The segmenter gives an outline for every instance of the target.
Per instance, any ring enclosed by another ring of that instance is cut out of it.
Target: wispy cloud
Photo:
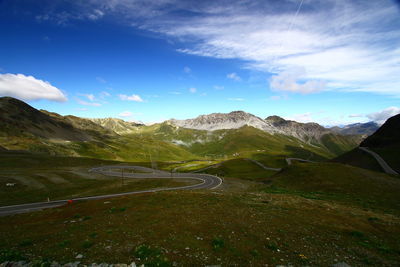
[[[187,74],[190,74],[192,72],[191,68],[190,68],[187,66],[186,65],[183,69],[183,72]]]
[[[92,12],[87,15],[87,17],[91,20],[97,20],[104,16],[105,13],[99,9],[94,9]]]
[[[382,124],[389,118],[398,114],[400,114],[400,107],[389,107],[385,109],[384,110],[372,113],[366,115],[366,117],[373,121],[377,122],[378,124]]]
[[[112,96],[111,95],[111,94],[105,91],[103,91],[99,94],[100,98],[104,99],[104,98]]]
[[[132,117],[133,115],[133,113],[129,111],[126,111],[122,112],[117,116],[122,117]]]
[[[5,74],[0,74],[0,96],[9,96],[18,98],[24,100],[36,100],[45,99],[53,101],[63,102],[67,101],[67,98],[62,91],[49,83],[49,82],[38,79],[32,76],[26,76],[23,74],[12,74],[9,73]]]
[[[214,85],[214,89],[217,90],[223,90],[224,88],[224,86],[216,85]]]
[[[228,100],[233,101],[243,101],[246,99],[242,98],[228,98]]]
[[[118,95],[121,100],[126,101],[145,102],[144,101],[139,95],[133,94],[130,96],[128,95],[120,94]]]
[[[101,83],[107,83],[107,82],[104,78],[100,77],[96,77],[96,80]]]
[[[98,107],[102,105],[100,103],[92,102],[88,102],[83,100],[79,98],[76,98],[76,100],[79,104],[87,106],[91,106]]]
[[[272,76],[270,84],[271,89],[277,91],[283,91],[299,93],[306,94],[313,93],[321,91],[325,88],[325,81],[309,80],[301,83],[302,76],[305,76],[305,71],[301,69],[293,69],[295,70],[284,71],[277,75]]]
[[[390,0],[372,1],[327,0],[323,1],[314,0],[304,1],[297,15],[300,1],[287,0],[277,1],[251,1],[231,0],[228,5],[223,1],[201,1],[157,0],[139,1],[116,0],[110,1],[92,0],[90,1],[77,1],[76,8],[68,12],[57,13],[53,11],[37,17],[40,20],[55,20],[61,24],[73,19],[99,19],[106,16],[141,29],[151,31],[169,40],[172,39],[180,45],[178,52],[208,57],[243,60],[243,68],[265,72],[267,77],[273,75],[278,78],[269,80],[272,87],[277,88],[276,80],[282,78],[289,69],[304,68],[304,74],[289,84],[290,92],[316,92],[322,90],[351,91],[360,91],[400,96],[399,62],[400,56],[400,22],[398,18],[400,13],[395,1]],[[285,82],[277,84],[282,89]]]
[[[189,88],[189,92],[192,93],[196,93],[197,91],[197,89],[193,87],[191,88]]]
[[[236,73],[232,72],[234,73],[229,73],[229,75],[228,73],[226,77],[235,81],[240,81],[242,80],[240,76]]]
[[[169,94],[176,95],[181,95],[182,93],[178,91],[171,91],[173,92],[169,92]]]
[[[95,102],[95,96],[92,94],[78,94],[78,95],[86,97],[87,99],[93,102],[94,100]]]

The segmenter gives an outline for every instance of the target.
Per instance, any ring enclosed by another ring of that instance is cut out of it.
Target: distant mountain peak
[[[205,130],[210,131],[226,129],[235,129],[240,128],[244,126],[251,126],[265,131],[271,133],[280,132],[269,123],[256,116],[246,112],[242,111],[234,111],[229,113],[214,113],[206,115],[201,115],[193,119],[181,120],[177,120],[173,119],[168,122],[172,124],[180,127],[193,129],[200,130]]]
[[[370,121],[371,122],[363,123],[356,123],[345,125],[342,127],[334,127],[330,128],[330,130],[343,135],[370,135],[374,133],[379,127],[379,126],[376,122]]]

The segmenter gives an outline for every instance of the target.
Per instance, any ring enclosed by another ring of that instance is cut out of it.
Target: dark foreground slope
[[[362,147],[366,147],[380,155],[389,165],[392,168],[398,172],[400,172],[400,114],[390,118],[373,134],[365,139],[360,145]],[[377,163],[375,159],[371,155],[356,148],[349,152],[338,157],[334,161],[378,171],[382,171],[381,167]]]
[[[271,185],[270,189],[280,191],[280,190],[303,195],[307,197],[321,199],[327,199],[361,206],[369,208],[379,208],[399,214],[400,208],[400,179],[389,175],[338,163],[296,163],[288,167],[265,181]]]
[[[400,114],[392,117],[387,120],[374,134],[370,136],[362,142],[360,146],[367,147],[376,152],[394,169],[398,172],[400,172]]]

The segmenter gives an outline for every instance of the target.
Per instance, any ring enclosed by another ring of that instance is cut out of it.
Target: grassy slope
[[[400,220],[398,212],[400,203],[398,193],[400,180],[386,175],[334,163],[296,164],[268,179],[273,186],[258,182],[270,174],[251,162],[236,158],[225,163],[215,170],[225,171],[224,184],[216,191],[187,191],[165,192],[78,203],[69,206],[32,213],[0,218],[0,261],[23,256],[33,259],[43,258],[65,262],[75,261],[76,254],[84,254],[83,262],[122,262],[151,263],[162,263],[168,267],[174,261],[180,266],[200,266],[218,264],[222,266],[256,266],[286,264],[317,266],[328,266],[337,260],[346,262],[353,266],[395,266],[400,260]],[[39,155],[30,157],[15,155],[0,161],[0,173],[11,168],[35,174],[47,171],[67,179],[62,173],[73,170],[78,173],[81,168],[110,162],[81,158],[51,158],[47,160]]]
[[[366,152],[363,151],[358,148],[356,148],[332,160],[333,162],[337,162],[354,166],[375,171],[382,172],[382,169],[378,163],[371,155]]]
[[[377,148],[370,148],[374,151],[380,155],[389,165],[391,167],[396,171],[399,173],[400,173],[400,155],[399,150],[400,152],[400,146],[394,147],[396,146],[391,146],[393,147]]]
[[[400,113],[388,119],[375,133],[364,140],[361,144],[361,146],[365,146],[378,153],[383,159],[387,161],[390,166],[398,172],[400,173],[400,159],[399,155],[400,147]]]
[[[176,145],[146,137],[138,135],[131,136],[104,136],[101,138],[87,142],[67,141],[52,141],[35,137],[23,137],[19,136],[5,137],[0,137],[0,144],[11,150],[24,150],[55,155],[78,156],[96,158],[106,160],[139,161],[149,161],[149,152],[156,160],[167,160],[192,159],[196,157],[184,149]]]
[[[121,164],[121,162],[99,160],[87,158],[51,157],[44,155],[38,155],[22,153],[0,153],[0,206],[45,201],[50,197],[50,200],[74,198],[81,196],[86,196],[107,194],[140,190],[163,187],[183,186],[194,181],[188,181],[165,179],[124,179],[124,181],[117,177],[108,177],[101,175],[92,173],[88,173],[88,169],[95,166]],[[130,164],[147,166],[150,164],[144,163],[136,162]],[[6,183],[16,183],[13,187],[6,186]]]
[[[285,164],[283,158],[286,156],[307,158],[314,160],[322,160],[327,158],[331,158],[351,149],[357,145],[357,138],[344,137],[333,135],[327,135],[323,138],[322,143],[310,145],[295,138],[276,134],[272,135],[260,130],[246,126],[239,129],[221,130],[211,132],[181,128],[164,123],[143,128],[142,134],[148,136],[161,140],[181,144],[181,147],[196,155],[214,158],[220,158],[237,156],[242,157],[249,157],[257,159],[266,160],[267,165],[274,167],[281,167]]]
[[[328,266],[337,260],[345,261],[353,266],[396,266],[399,260],[400,245],[398,240],[400,220],[396,217],[318,200],[311,200],[296,196],[259,193],[221,193],[217,194],[210,192],[163,192],[111,199],[109,203],[102,201],[91,201],[84,203],[77,203],[70,206],[0,219],[0,252],[11,254],[16,250],[30,258],[44,258],[66,262],[74,261],[77,254],[84,254],[83,263],[104,262],[147,263],[147,266],[172,266],[172,262],[176,262],[179,266],[201,266],[218,264],[222,266],[258,266],[284,264],[319,266]]]
[[[223,163],[218,164],[214,167],[206,170],[204,172],[222,177],[239,178],[247,180],[260,181],[276,173],[276,171],[271,171],[265,170],[259,166],[252,162],[244,159],[238,158],[240,159],[234,159],[222,162]]]
[[[400,179],[388,175],[338,163],[315,163],[311,164],[297,163],[286,168],[268,180],[271,186],[268,190],[277,192],[298,193],[313,198],[331,199],[332,200],[370,207],[383,209],[388,212],[399,214],[400,208],[400,196],[398,193],[400,190]]]

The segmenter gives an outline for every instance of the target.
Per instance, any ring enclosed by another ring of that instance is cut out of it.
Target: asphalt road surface
[[[378,154],[373,151],[372,151],[366,147],[360,147],[358,148],[368,153],[374,157],[377,161],[381,167],[386,173],[391,174],[398,175],[398,173],[389,166]]]
[[[304,162],[315,163],[312,161],[299,158],[286,158],[286,161],[288,165],[291,165],[292,163],[292,161],[297,161]]]
[[[167,188],[162,188],[147,190],[129,192],[86,197],[76,198],[72,199],[72,201],[92,200],[109,198],[121,196],[170,190],[185,190],[208,189],[214,189],[222,184],[222,179],[216,176],[206,174],[190,173],[172,173],[139,166],[104,166],[91,169],[88,171],[102,174],[108,176],[120,177],[126,179],[142,179],[163,178],[168,179],[175,178],[192,179],[199,180],[201,183],[187,186]],[[58,207],[67,204],[69,200],[56,200],[58,201],[42,202],[25,204],[0,207],[0,216],[5,216],[14,214],[30,212],[47,208]],[[139,171],[139,173],[131,172],[128,170]]]

